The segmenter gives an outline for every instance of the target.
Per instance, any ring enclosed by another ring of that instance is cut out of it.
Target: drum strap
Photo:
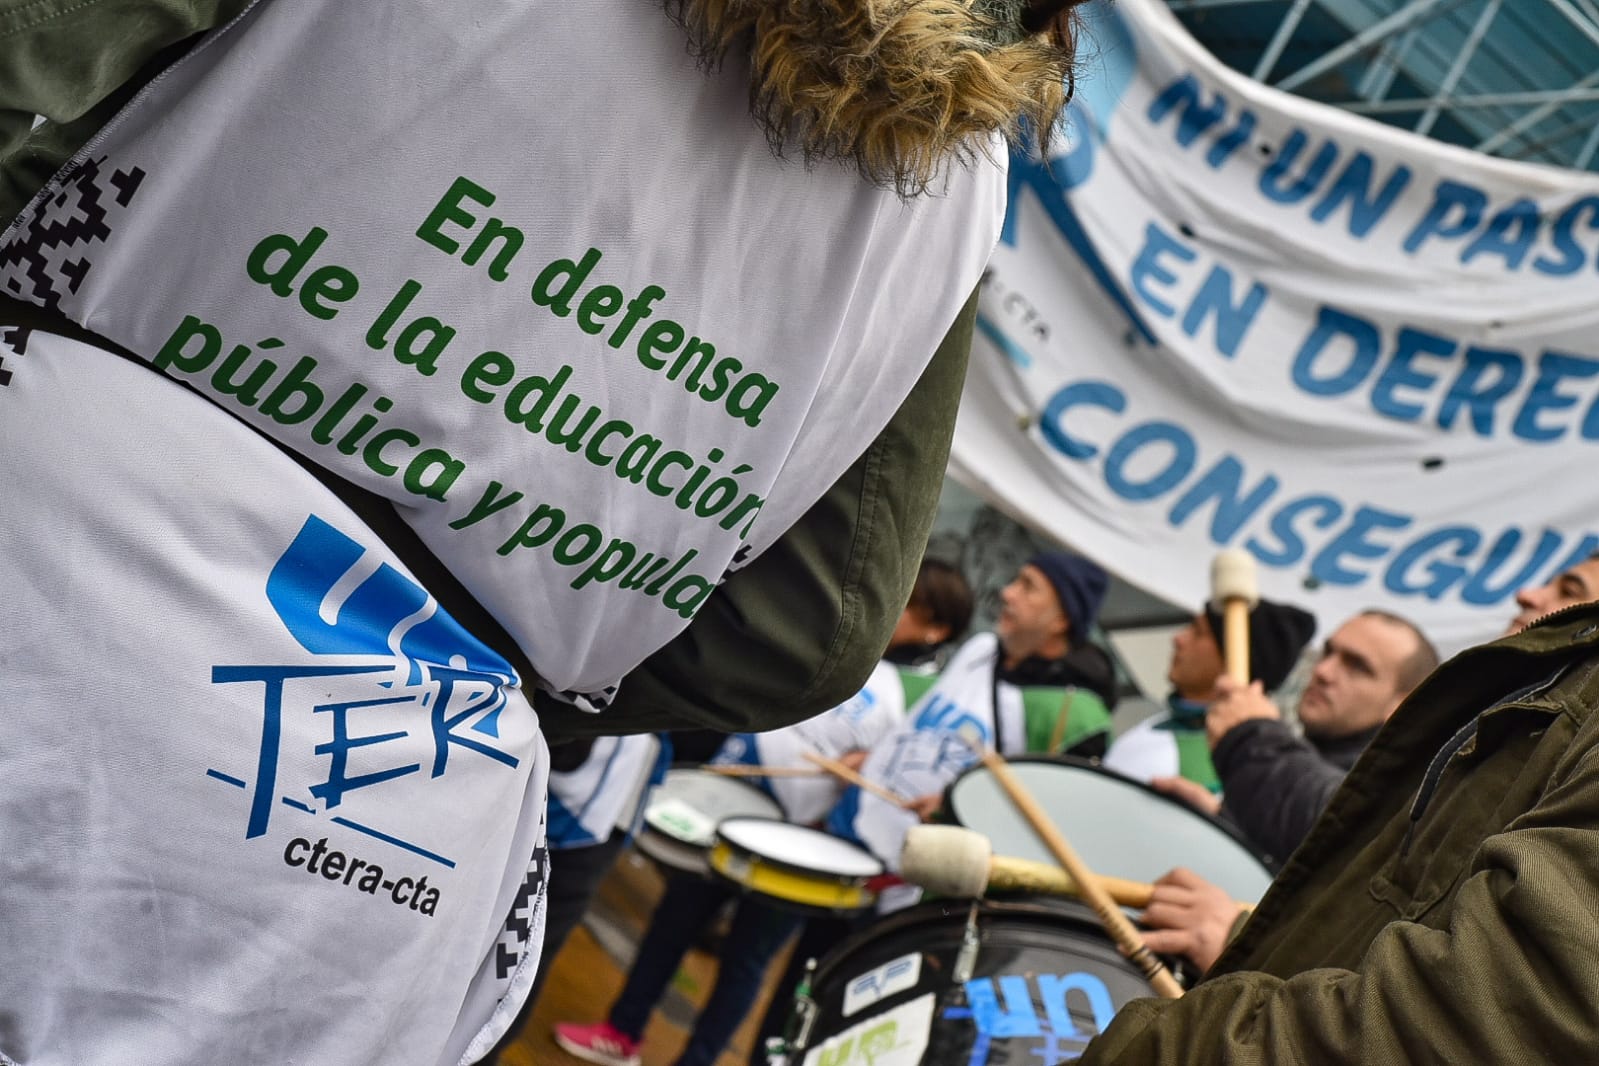
[[[999,686],[1000,658],[1003,654],[1003,647],[999,646],[996,650],[990,670],[992,716],[994,737],[994,750],[1003,754],[1008,751],[1003,733],[1005,717],[1001,703]]]
[[[1060,748],[1067,734],[1067,728],[1076,694],[1076,688],[1068,688],[1060,706],[1048,745],[1046,754],[1056,754]]]

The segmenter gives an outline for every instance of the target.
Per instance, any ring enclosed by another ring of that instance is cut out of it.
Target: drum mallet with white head
[[[905,837],[900,860],[900,876],[908,882],[942,896],[965,899],[979,898],[990,892],[1013,892],[1055,897],[1069,896],[1079,898],[1083,895],[1069,875],[1057,865],[1047,862],[993,854],[990,839],[975,830],[953,825],[927,824],[911,827]],[[1115,903],[1136,910],[1145,910],[1151,901],[1154,887],[1151,883],[1098,874],[1095,878]],[[1252,910],[1252,904],[1237,902],[1240,910]]]
[[[979,898],[989,891],[1013,891],[1049,896],[1081,896],[1077,887],[1065,870],[1049,863],[992,854],[992,844],[984,834],[963,827],[946,825],[917,825],[908,830],[901,853],[900,874],[905,880],[937,894],[957,898]],[[1140,909],[1148,906],[1152,891],[1151,884],[1103,876],[1096,878],[1118,905]]]
[[[1211,569],[1212,601],[1221,605],[1224,619],[1224,645],[1226,673],[1241,685],[1248,686],[1250,679],[1249,642],[1249,612],[1259,601],[1255,562],[1248,552],[1238,549],[1230,549],[1215,555]]]

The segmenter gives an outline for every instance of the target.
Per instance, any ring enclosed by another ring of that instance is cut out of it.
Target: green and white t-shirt
[[[1198,715],[1179,716],[1169,711],[1159,713],[1136,724],[1111,744],[1103,760],[1104,767],[1146,783],[1155,777],[1180,776],[1200,784],[1214,792],[1220,792],[1221,784],[1211,760],[1202,707]]]

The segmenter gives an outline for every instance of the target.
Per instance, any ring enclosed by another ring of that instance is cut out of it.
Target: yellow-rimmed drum
[[[883,864],[862,848],[819,830],[764,818],[738,817],[726,819],[718,826],[709,856],[711,872],[745,892],[782,908],[812,915],[851,916],[869,911],[877,901],[876,881],[886,873]]]
[[[663,781],[652,789],[645,803],[643,823],[634,844],[641,853],[670,869],[709,877],[707,855],[716,841],[716,830],[725,818],[742,816],[781,819],[782,809],[775,799],[756,785],[706,770],[686,766],[669,769]]]

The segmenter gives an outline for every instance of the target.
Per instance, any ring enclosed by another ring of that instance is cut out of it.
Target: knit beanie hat
[[[1260,681],[1267,692],[1275,691],[1285,681],[1316,628],[1316,620],[1312,614],[1292,605],[1276,603],[1262,599],[1249,612],[1249,661],[1251,678]],[[1220,604],[1206,604],[1206,616],[1224,660],[1226,656],[1224,619]]]
[[[1102,568],[1085,558],[1064,552],[1043,552],[1027,561],[1043,573],[1055,591],[1063,612],[1070,621],[1069,633],[1075,642],[1085,642],[1098,614],[1108,588],[1108,576]]]

